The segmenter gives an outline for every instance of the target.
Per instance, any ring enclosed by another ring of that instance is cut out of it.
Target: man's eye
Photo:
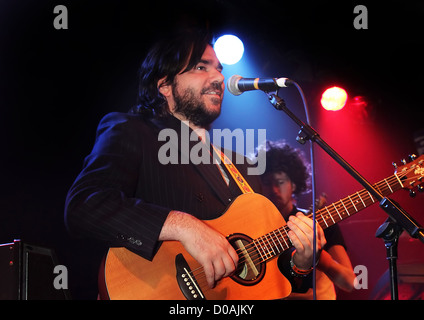
[[[207,68],[203,65],[199,65],[195,68],[198,70],[205,71],[206,69]]]

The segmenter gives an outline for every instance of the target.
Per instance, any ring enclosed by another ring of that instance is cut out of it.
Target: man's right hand
[[[159,239],[160,241],[173,240],[180,241],[189,254],[199,263],[203,266],[207,282],[210,288],[214,287],[216,282],[234,272],[237,266],[238,260],[238,256],[235,250],[230,244],[224,236],[204,223],[200,220],[186,213],[178,211],[171,211],[163,226]]]

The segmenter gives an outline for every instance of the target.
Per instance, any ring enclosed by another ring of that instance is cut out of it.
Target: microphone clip
[[[305,124],[300,120],[287,108],[284,100],[275,93],[267,93],[270,102],[278,111],[283,111],[299,125],[301,129],[299,130],[297,138],[296,136],[296,141],[303,145],[309,140],[314,140],[319,135],[313,128],[306,124]]]
[[[268,97],[270,102],[276,109],[281,111],[282,110],[285,108],[286,108],[286,104],[284,100],[275,93],[267,93]]]

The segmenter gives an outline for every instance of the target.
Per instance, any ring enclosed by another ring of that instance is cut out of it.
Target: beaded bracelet
[[[297,268],[295,264],[294,263],[293,258],[295,251],[295,249],[292,253],[290,261],[291,272],[292,276],[299,277],[305,277],[310,274],[313,269],[313,267],[312,267],[307,270],[305,270]]]

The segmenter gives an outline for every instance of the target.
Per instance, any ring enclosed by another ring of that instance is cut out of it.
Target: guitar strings
[[[275,240],[279,243],[281,248],[283,252],[290,247],[288,244],[286,249],[279,240],[279,236],[275,236],[276,232],[274,231],[266,235],[259,238],[258,239],[262,238],[262,242],[267,241],[270,245],[271,250],[265,242],[263,246],[267,249],[268,253],[262,248],[262,244],[260,246],[266,255],[275,256],[281,253],[277,246]],[[339,201],[343,206],[343,200],[347,201],[348,199],[355,202],[350,202],[349,200],[348,206],[344,205],[345,210],[348,211],[354,209],[358,211],[354,203],[359,204],[359,198],[363,203],[365,197],[368,193],[369,199],[365,199],[368,203],[370,199],[372,202],[371,204],[375,202],[370,194],[366,190],[362,190],[358,192],[357,191],[357,195],[339,200]],[[254,252],[257,257],[251,260],[254,262],[263,262],[267,260],[263,258],[261,253],[255,243],[254,239],[251,243],[245,246],[250,258],[254,257],[248,253]],[[330,204],[330,209],[327,207],[322,209],[316,212],[319,213],[325,210],[329,211],[330,217],[335,216],[337,220],[337,222],[343,219],[336,207],[332,208]],[[193,275],[199,280],[201,275],[205,276],[204,271],[202,266],[192,271]],[[376,184],[375,186],[381,190],[386,184],[387,179]],[[392,182],[397,180],[396,176],[392,176],[388,181]],[[324,218],[324,213],[323,215],[318,216],[317,220],[325,221]],[[278,252],[276,255],[270,240],[274,243],[276,248]],[[288,239],[290,238],[286,238],[283,234],[283,240],[286,244]],[[242,257],[239,261],[239,264],[244,263],[244,259]],[[242,249],[237,249],[236,252],[240,253]],[[278,230],[283,228],[286,229],[288,227],[284,226]],[[368,207],[365,204],[363,208]],[[284,233],[287,233],[287,230],[284,230]],[[196,275],[195,271],[199,271]],[[335,222],[334,218],[331,219],[336,223]],[[277,232],[281,234],[281,231]],[[400,176],[407,174],[405,173]],[[274,236],[271,235],[273,232]],[[336,217],[338,216],[340,220]],[[349,212],[348,216],[350,216]]]
[[[282,250],[286,250],[291,246],[284,247],[282,243],[279,239],[282,238],[285,244],[290,239],[285,236],[279,237],[274,234],[276,234],[276,230],[281,234],[280,228],[273,231],[253,241],[245,246],[248,252],[256,252],[262,255],[258,247],[256,246],[255,241],[260,240],[265,243],[263,246],[259,243],[260,248],[264,247],[268,250],[263,249],[265,256],[269,255],[273,256],[276,255],[273,246],[277,249],[277,254],[280,254],[276,241],[279,243]],[[349,212],[353,210],[358,211],[355,205],[359,205],[362,202],[369,202],[370,199],[373,203],[375,202],[370,194],[365,190],[358,191],[355,196],[345,198],[338,201],[343,205],[343,200],[349,204],[342,206],[347,209],[343,210]],[[324,208],[317,211],[318,214],[325,211],[325,210],[330,211],[326,219],[329,220],[328,216],[330,216],[334,223],[341,221],[344,217],[340,213],[337,208],[330,205]],[[381,189],[386,183],[384,180],[375,185],[375,186]],[[325,221],[324,216],[326,215],[323,213],[318,216],[317,220]],[[389,181],[395,181],[398,179],[394,176],[390,178],[389,177]],[[237,249],[236,252],[240,253],[243,249]],[[368,203],[370,204],[365,204],[362,209],[366,207],[372,203]],[[324,225],[318,221],[324,228],[328,224]],[[365,196],[367,196],[370,198],[364,200]],[[239,262],[245,262],[241,258]],[[271,244],[271,240],[274,244],[274,246]],[[269,245],[266,244],[265,241],[269,243]],[[256,262],[256,258],[252,261]],[[341,209],[340,204],[338,209]],[[263,261],[267,260],[262,258]],[[348,213],[348,216],[352,215]],[[333,220],[335,216],[336,220]],[[283,231],[286,233],[286,230]],[[262,257],[258,257],[259,259]]]
[[[251,261],[256,265],[256,263],[262,263],[280,254],[292,246],[288,233],[289,228],[285,225],[281,227],[253,240],[242,249],[236,249],[237,254],[241,254],[245,250]],[[330,221],[330,226],[350,216],[376,202],[366,188],[350,196],[344,198],[332,204],[321,209],[316,212],[317,216],[316,220],[322,228],[327,228]],[[383,194],[390,194],[404,187],[399,183],[400,187],[395,188],[394,182],[400,182],[398,181],[410,172],[413,169],[411,168],[398,174],[398,176],[394,175],[375,184],[374,187],[378,189]],[[203,265],[189,272],[200,287],[204,287],[207,283],[205,278],[206,276]],[[247,261],[243,253],[237,264],[242,264]],[[207,287],[202,290],[209,290],[209,285]],[[327,210],[327,218],[324,217]],[[336,203],[340,203],[337,208]],[[274,247],[278,251],[275,253]],[[308,217],[313,216],[310,213]],[[361,204],[362,208],[358,208]],[[264,242],[261,245],[260,241]],[[287,247],[282,244],[285,243]]]
[[[328,223],[326,219],[329,221],[329,216],[331,219],[331,225],[338,222],[363,209],[375,202],[375,201],[369,192],[365,189],[364,189],[351,196],[347,197],[317,211],[317,221],[323,228],[327,227]],[[259,238],[262,242],[266,241],[273,247],[276,247],[279,252],[277,242],[283,250],[287,250],[290,246],[284,247],[282,243],[279,239],[282,239],[286,244],[289,239],[285,226],[275,230]],[[374,186],[380,189],[385,189],[394,188],[393,182],[398,182],[396,176],[394,176],[379,182]],[[246,250],[255,245],[254,240],[251,243],[245,246]],[[269,249],[267,254],[264,249],[265,256],[272,254]],[[407,173],[405,172],[400,175],[401,179]],[[362,204],[362,208],[356,209]],[[284,228],[284,234],[280,231]],[[275,244],[274,246],[269,242],[271,241]],[[387,184],[392,186],[387,188]],[[277,233],[281,234],[280,238],[277,234]],[[327,210],[328,215],[324,214]],[[265,242],[265,247],[269,247],[268,246]],[[308,217],[312,217],[311,213]],[[387,191],[382,193],[388,193]],[[338,207],[335,205],[338,204]]]

